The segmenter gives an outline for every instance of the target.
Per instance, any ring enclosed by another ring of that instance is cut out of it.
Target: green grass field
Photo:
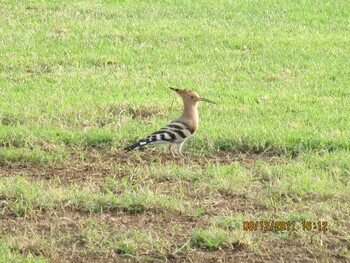
[[[156,1],[47,1],[33,0],[29,1],[1,1],[0,6],[0,262],[304,262],[348,262],[350,258],[350,107],[349,70],[350,47],[350,1],[228,1]],[[200,129],[182,148],[188,159],[172,158],[166,147],[158,146],[125,154],[122,148],[163,126],[181,113],[182,103],[168,87],[192,89],[202,96],[219,104],[200,104]],[[295,222],[295,229],[266,231],[261,229],[246,232],[243,221],[263,222]],[[321,231],[317,222],[327,226]]]

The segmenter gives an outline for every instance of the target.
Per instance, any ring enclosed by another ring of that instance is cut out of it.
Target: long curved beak
[[[208,99],[202,98],[200,98],[200,101],[209,102],[207,103],[217,104],[217,103]]]

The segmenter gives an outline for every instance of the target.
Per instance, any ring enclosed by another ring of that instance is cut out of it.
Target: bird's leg
[[[169,147],[169,149],[173,157],[175,157],[175,155],[172,149],[173,145],[174,144],[170,144]]]
[[[181,151],[183,143],[182,145],[182,142],[179,146],[178,144],[178,153],[182,158],[187,159],[182,153]]]

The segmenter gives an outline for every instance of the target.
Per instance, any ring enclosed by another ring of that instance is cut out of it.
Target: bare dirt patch
[[[147,232],[164,234],[166,238],[174,243],[169,249],[168,253],[162,256],[144,250],[144,255],[153,256],[153,262],[162,262],[166,259],[170,262],[224,262],[311,262],[318,262],[328,258],[332,263],[335,258],[339,262],[346,262],[345,257],[334,258],[325,251],[316,253],[310,250],[304,239],[298,238],[284,240],[276,237],[274,233],[265,233],[270,236],[262,242],[259,249],[255,249],[250,246],[242,244],[232,244],[232,246],[213,250],[201,248],[186,250],[178,250],[189,241],[192,229],[206,226],[207,222],[201,218],[192,218],[167,214],[156,214],[149,212],[133,215],[123,212],[117,212],[100,214],[90,213],[83,213],[72,211],[53,211],[27,218],[2,218],[0,225],[3,234],[12,236],[12,242],[16,243],[21,253],[25,254],[30,253],[34,255],[43,256],[50,259],[50,262],[105,262],[137,262],[134,258],[122,255],[115,249],[107,249],[103,252],[88,251],[89,241],[83,234],[87,223],[91,219],[106,227],[106,235],[111,235],[126,232],[130,229],[143,229]],[[176,231],[173,230],[176,224]],[[261,235],[257,232],[256,236]]]
[[[127,233],[131,230],[142,230],[153,236],[156,244],[170,243],[162,252],[141,247],[140,256],[152,258],[152,262],[289,262],[319,262],[323,260],[346,262],[346,257],[336,253],[340,245],[337,238],[330,233],[321,238],[327,246],[313,249],[313,237],[304,235],[287,238],[280,238],[276,232],[252,232],[252,244],[236,243],[214,250],[201,247],[189,248],[185,245],[190,241],[193,229],[205,228],[210,226],[213,217],[230,213],[234,214],[238,213],[252,215],[262,212],[267,213],[276,212],[270,207],[263,206],[257,198],[249,198],[243,194],[218,189],[210,198],[206,197],[205,192],[186,193],[188,198],[192,198],[194,204],[201,204],[205,209],[202,214],[191,215],[164,210],[147,210],[134,214],[121,210],[107,210],[100,213],[87,212],[77,209],[59,207],[52,211],[43,211],[35,213],[30,213],[24,217],[15,217],[5,206],[1,206],[0,221],[0,236],[9,236],[21,253],[25,255],[29,253],[47,258],[52,262],[137,262],[136,257],[126,256],[116,247],[100,247],[85,235],[86,229],[91,229],[90,222],[104,227],[102,233],[96,232],[97,237],[95,241],[105,242],[104,237],[111,238],[121,233]],[[149,151],[130,154],[117,151],[105,151],[90,149],[83,154],[83,162],[80,156],[72,155],[65,162],[49,166],[13,164],[0,166],[0,177],[22,175],[32,180],[48,180],[57,179],[64,184],[74,183],[80,185],[86,184],[103,185],[106,177],[112,175],[119,179],[127,175],[119,165],[141,166],[159,164],[175,163],[180,166],[194,164],[204,166],[210,164],[228,164],[236,162],[248,167],[259,161],[271,163],[288,162],[288,158],[265,155],[245,155],[226,152],[221,152],[217,156],[207,157],[201,156],[187,160],[159,154],[159,156],[150,155]],[[168,188],[175,187],[169,181]],[[349,242],[345,240],[345,246],[349,246]]]
[[[246,167],[258,161],[271,162],[269,163],[285,162],[289,159],[282,159],[272,155],[266,155],[248,154],[244,155],[230,152],[221,152],[214,156],[192,156],[188,159],[184,159],[180,157],[173,157],[169,154],[165,154],[152,155],[155,150],[145,151],[141,151],[136,154],[112,150],[111,151],[96,149],[90,147],[78,155],[72,154],[62,163],[58,163],[53,165],[25,164],[18,163],[4,164],[0,166],[0,176],[9,176],[22,175],[34,179],[44,179],[49,180],[58,178],[63,183],[70,183],[74,182],[78,184],[87,182],[103,180],[107,176],[111,175],[121,177],[125,175],[118,167],[118,165],[143,166],[148,166],[156,163],[159,164],[175,163],[178,165],[188,165],[195,164],[203,166],[210,164],[231,164],[237,161]]]

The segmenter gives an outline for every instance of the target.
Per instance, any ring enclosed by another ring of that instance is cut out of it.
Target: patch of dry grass
[[[207,165],[189,161],[177,163],[171,160],[156,160],[150,163],[145,159],[133,167],[122,163],[111,165],[108,156],[94,156],[97,161],[95,168],[91,163],[86,164],[88,169],[84,182],[81,176],[85,168],[70,163],[69,170],[76,171],[70,174],[62,168],[47,167],[44,177],[32,177],[30,167],[13,167],[15,172],[0,179],[2,221],[1,225],[4,244],[12,244],[20,254],[40,256],[58,262],[61,254],[64,259],[91,261],[106,258],[117,260],[163,260],[167,259],[194,260],[214,256],[228,260],[234,257],[244,259],[244,255],[253,254],[262,260],[271,260],[278,257],[272,248],[288,245],[294,253],[286,254],[285,258],[295,255],[308,262],[324,258],[331,260],[336,259],[344,262],[349,258],[347,250],[348,243],[347,220],[350,210],[341,204],[345,199],[345,184],[336,184],[331,188],[308,185],[310,191],[301,191],[298,187],[305,187],[298,180],[293,187],[287,187],[290,180],[300,175],[311,178],[320,172],[319,165],[308,165],[304,156],[296,159],[267,159],[255,157],[255,161],[212,164],[208,158]],[[293,221],[297,224],[294,231],[244,231],[242,221]],[[302,228],[302,221],[309,221],[314,224],[320,221],[328,223],[326,232],[320,232],[314,227],[308,230]],[[327,168],[324,172],[323,180],[327,181],[328,176],[336,176],[334,169]],[[104,177],[96,176],[100,168]],[[147,158],[147,153],[135,158]],[[57,179],[51,179],[55,171]]]

